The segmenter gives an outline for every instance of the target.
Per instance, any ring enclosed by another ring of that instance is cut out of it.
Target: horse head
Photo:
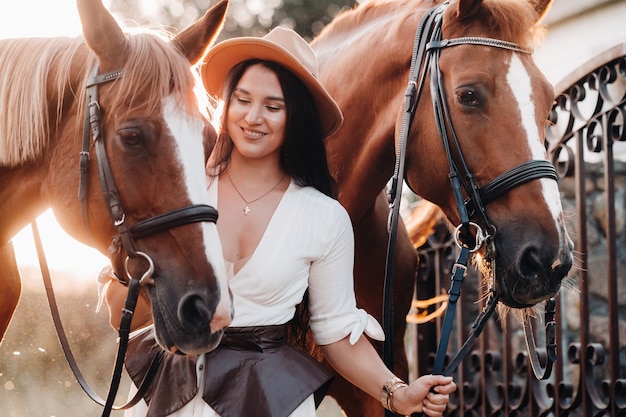
[[[218,344],[224,329],[231,321],[232,313],[221,249],[215,224],[216,211],[208,206],[204,167],[204,143],[210,142],[216,135],[209,122],[208,108],[191,67],[198,62],[221,29],[227,6],[225,1],[218,3],[199,20],[171,39],[145,32],[126,34],[98,0],[78,0],[78,6],[85,42],[90,50],[70,67],[81,72],[79,89],[86,83],[91,86],[76,102],[77,122],[61,125],[59,143],[70,143],[69,137],[80,137],[83,115],[81,108],[89,114],[90,122],[84,125],[92,142],[82,154],[90,154],[86,169],[91,173],[81,188],[86,187],[83,213],[76,197],[77,180],[63,175],[50,176],[50,197],[55,214],[65,229],[78,238],[109,254],[119,279],[141,278],[147,289],[151,303],[157,341],[165,349],[179,353],[194,354],[210,351]],[[73,140],[72,150],[58,145],[52,157],[51,171],[66,172],[67,158],[81,153],[77,140]],[[87,75],[96,64],[97,72]]]
[[[451,158],[457,166],[462,166],[461,155],[467,167],[461,174],[469,174],[478,187],[490,186],[479,197],[488,196],[484,217],[474,195],[461,188],[461,201],[471,196],[468,206],[470,233],[476,233],[475,222],[488,237],[489,251],[483,246],[475,258],[495,255],[490,263],[496,283],[492,284],[501,301],[513,307],[527,307],[555,294],[572,263],[572,244],[566,233],[554,171],[549,165],[543,143],[545,126],[554,96],[552,88],[526,51],[534,41],[532,32],[549,6],[549,1],[527,0],[456,0],[445,6],[442,0],[368,0],[336,16],[311,43],[318,57],[320,79],[344,112],[344,124],[326,143],[330,170],[337,182],[339,199],[350,215],[355,231],[355,289],[359,305],[380,318],[383,310],[383,284],[388,265],[390,212],[387,190],[395,168],[406,109],[415,110],[407,137],[404,168],[406,182],[421,197],[438,205],[455,226],[462,219],[451,184],[449,160],[434,117],[430,78],[427,74],[420,96],[407,103],[410,89],[418,87],[409,83],[416,30],[429,10],[442,10],[442,39],[478,37],[505,41],[503,45],[520,44],[520,52],[484,44],[430,45],[428,55],[438,51],[441,86],[461,152],[451,143]],[[396,356],[395,371],[408,370],[404,351],[404,331],[415,288],[417,256],[415,248],[404,227],[398,227],[393,263],[394,341]],[[354,401],[342,400],[341,405],[348,415],[372,415],[381,408],[364,395]],[[351,387],[338,381],[333,386],[335,398],[355,396]],[[506,174],[503,182],[492,183],[502,174]],[[519,175],[508,174],[521,166]]]
[[[487,243],[477,253],[487,258],[495,292],[503,303],[514,308],[528,307],[555,295],[572,265],[573,243],[566,232],[556,174],[546,161],[545,135],[547,120],[554,98],[553,88],[532,60],[531,45],[538,22],[550,5],[551,1],[504,2],[496,1],[488,2],[460,0],[441,10],[441,36],[430,43],[429,70],[428,79],[424,84],[424,94],[417,107],[408,144],[406,164],[407,182],[418,194],[440,206],[454,225],[464,222],[462,210],[467,210],[472,230],[466,230],[468,234],[484,236]],[[451,172],[459,176],[465,204],[459,202],[448,178]],[[429,181],[423,181],[424,172],[428,172]],[[441,137],[442,141],[432,141],[431,137]]]

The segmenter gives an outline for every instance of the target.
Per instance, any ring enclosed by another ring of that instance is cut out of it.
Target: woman
[[[142,403],[128,414],[134,416],[193,416],[254,417],[315,416],[316,401],[321,399],[332,376],[318,362],[286,342],[289,323],[300,323],[300,335],[305,333],[307,319],[316,342],[333,368],[358,387],[381,401],[383,406],[402,415],[420,411],[431,417],[440,416],[446,408],[448,395],[457,388],[450,377],[427,375],[408,385],[389,371],[363,333],[377,340],[385,339],[381,327],[372,317],[356,307],[353,285],[353,237],[350,219],[344,209],[334,198],[334,183],[329,173],[323,140],[339,128],[343,119],[340,109],[317,79],[317,60],[310,46],[292,30],[276,28],[263,38],[236,38],[222,42],[208,52],[201,70],[206,90],[224,101],[221,132],[207,166],[208,194],[219,211],[218,229],[229,276],[235,315],[220,347],[196,360],[167,354],[164,365],[168,370],[157,377],[156,386],[147,396],[151,406]],[[145,353],[156,349],[150,333],[146,331],[132,339],[127,367],[136,384],[141,380],[147,361]],[[188,372],[193,385],[172,402],[172,391],[183,391],[179,383],[186,378],[172,376]],[[303,315],[296,315],[298,304],[305,307]]]

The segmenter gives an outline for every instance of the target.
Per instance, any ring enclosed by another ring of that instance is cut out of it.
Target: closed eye
[[[266,105],[266,107],[269,111],[273,112],[277,112],[282,110],[283,108],[282,106],[268,105]]]

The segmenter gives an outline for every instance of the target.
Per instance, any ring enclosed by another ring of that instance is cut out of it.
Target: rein
[[[433,109],[439,135],[445,149],[450,169],[449,175],[461,223],[456,227],[454,238],[461,251],[452,271],[451,284],[441,335],[432,374],[451,375],[469,352],[474,341],[479,335],[498,303],[498,296],[493,288],[489,288],[488,301],[473,325],[466,341],[455,357],[444,371],[444,362],[462,282],[467,272],[467,264],[471,254],[485,246],[484,258],[492,267],[495,260],[494,237],[497,229],[489,221],[485,208],[486,204],[512,189],[535,179],[546,178],[557,180],[556,171],[551,163],[545,160],[534,160],[528,161],[500,175],[482,187],[478,187],[466,163],[451,119],[439,65],[439,57],[442,49],[462,45],[479,45],[505,49],[513,52],[529,54],[533,52],[514,43],[495,39],[478,37],[464,37],[453,39],[442,39],[442,28],[443,12],[449,3],[445,2],[428,10],[421,20],[416,32],[408,84],[405,94],[404,110],[396,155],[396,163],[390,187],[390,216],[388,224],[389,237],[384,290],[383,324],[386,335],[383,350],[383,358],[388,367],[393,368],[393,290],[392,286],[393,260],[404,176],[406,151],[409,133],[428,73],[430,76],[430,85]],[[480,219],[485,231],[476,223],[469,221],[473,216]],[[532,356],[536,356],[536,350],[528,348]],[[386,410],[386,416],[393,416],[392,412]],[[550,370],[545,373],[542,377],[548,378]],[[537,361],[532,357],[533,369]],[[552,360],[556,355],[549,355],[548,360]]]
[[[163,357],[163,352],[159,351],[134,397],[123,406],[114,406],[108,402],[114,400],[120,382],[123,362],[128,340],[128,336],[133,313],[139,292],[139,280],[132,280],[129,286],[129,294],[125,306],[120,327],[120,342],[109,394],[106,401],[99,396],[91,387],[82,373],[72,351],[62,323],[43,246],[36,221],[32,220],[31,226],[47,297],[58,338],[67,361],[77,381],[83,390],[94,402],[105,407],[102,416],[109,416],[112,410],[125,410],[135,405],[142,399],[155,375]],[[117,365],[120,357],[122,363]],[[125,336],[121,336],[124,331]]]
[[[156,234],[178,226],[199,222],[216,222],[218,217],[217,210],[211,206],[198,204],[180,208],[140,221],[133,225],[128,225],[107,155],[102,126],[102,110],[99,103],[98,85],[116,80],[122,75],[122,70],[99,74],[97,61],[86,84],[86,104],[82,148],[79,165],[80,177],[78,197],[81,203],[83,222],[89,232],[90,228],[87,202],[89,175],[90,149],[92,139],[95,148],[100,186],[116,233],[109,248],[109,253],[115,275],[120,282],[128,287],[128,293],[122,313],[119,329],[119,344],[110,387],[106,401],[99,397],[85,380],[71,351],[61,320],[36,222],[32,222],[33,230],[46,291],[57,334],[68,363],[81,387],[93,401],[103,406],[102,417],[108,417],[113,410],[126,410],[141,400],[158,369],[162,359],[162,352],[155,357],[135,396],[126,404],[119,406],[114,405],[122,375],[125,356],[129,339],[131,323],[141,286],[151,282],[154,269],[153,261],[149,255],[137,250],[135,240]],[[149,265],[141,277],[136,277],[128,272],[129,262],[139,259]],[[127,257],[122,261],[123,252]]]

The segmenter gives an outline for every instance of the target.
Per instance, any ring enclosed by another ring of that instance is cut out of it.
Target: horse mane
[[[512,0],[484,0],[477,19],[485,23],[486,27],[504,39],[529,47],[541,41],[545,34],[545,26],[536,24],[538,19],[537,12],[534,8],[532,2]],[[325,30],[329,32],[338,31],[349,31],[369,21],[375,20],[379,16],[387,16],[389,12],[404,7],[412,7],[411,3],[419,3],[393,0],[365,0],[358,5],[359,13],[354,14],[350,13],[351,9],[344,10],[335,17],[335,21],[331,28]],[[426,10],[446,0],[425,0],[420,3]],[[450,7],[453,8],[457,5],[453,2]]]
[[[0,43],[2,50],[0,57],[0,84],[2,88],[0,95],[0,166],[13,166],[35,158],[47,144],[50,130],[48,95],[57,96],[56,109],[60,111],[64,94],[68,86],[69,67],[56,71],[57,77],[49,87],[49,74],[53,73],[53,66],[63,62],[70,63],[81,46],[81,41],[64,38],[27,38],[5,40]]]
[[[67,99],[73,101],[73,106],[78,106],[76,121],[78,129],[82,128],[82,117],[86,91],[84,87],[96,57],[86,46],[83,38],[60,38],[31,38],[3,40],[0,44],[3,52],[0,56],[0,83],[3,87],[0,93],[0,166],[15,166],[38,158],[46,148],[51,138],[60,125],[64,111],[68,112]],[[129,113],[140,108],[144,112],[159,113],[162,98],[171,94],[179,99],[179,105],[189,115],[203,114],[208,117],[210,108],[196,71],[190,71],[190,64],[168,41],[171,37],[169,33],[143,30],[127,35],[127,59],[121,70],[124,75],[109,84],[116,84],[116,88],[111,90],[109,106],[117,111],[123,109]],[[79,76],[71,75],[77,64],[83,68]],[[79,54],[86,52],[87,60]]]
[[[483,0],[478,20],[483,21],[487,29],[498,35],[501,39],[508,40],[529,48],[541,41],[545,35],[545,26],[537,24],[538,16],[532,2],[527,1],[505,0]]]
[[[348,32],[361,27],[376,20],[381,17],[387,17],[390,11],[397,11],[399,8],[400,1],[386,0],[364,0],[351,9],[347,8],[341,11],[333,20],[333,24],[325,26],[321,33],[328,35],[337,33]]]

